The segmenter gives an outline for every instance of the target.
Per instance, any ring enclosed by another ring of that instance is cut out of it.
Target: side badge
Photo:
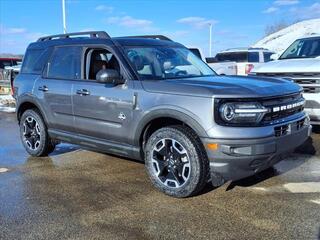
[[[118,117],[120,120],[124,121],[126,118],[125,114],[121,112]]]

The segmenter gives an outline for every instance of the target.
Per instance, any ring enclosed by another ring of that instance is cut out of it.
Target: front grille
[[[284,136],[291,133],[292,132],[298,131],[302,129],[305,123],[305,118],[300,120],[299,120],[293,123],[281,125],[274,128],[274,133],[276,137],[279,137]]]
[[[280,97],[273,98],[262,101],[262,105],[271,110],[267,113],[266,113],[262,120],[262,122],[266,124],[295,114],[303,111],[304,107],[304,105],[295,106],[296,103],[300,103],[304,101],[303,96],[299,93],[291,95]]]
[[[296,130],[300,130],[304,125],[305,121],[305,119],[304,119],[297,121],[296,126]]]
[[[287,125],[278,126],[274,128],[275,136],[278,137],[283,136],[288,134],[289,132],[290,125],[289,124],[285,124]]]
[[[300,85],[303,89],[305,93],[319,93],[320,91],[320,73],[257,73],[257,76],[271,77],[282,78],[286,79],[291,80]]]

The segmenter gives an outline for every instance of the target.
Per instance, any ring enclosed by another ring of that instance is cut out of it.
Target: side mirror
[[[275,53],[270,56],[270,60],[273,61],[278,59],[278,55]]]
[[[122,79],[119,73],[119,72],[113,69],[101,69],[97,74],[96,78],[99,83],[108,83],[116,85],[122,84],[125,82],[123,78]]]

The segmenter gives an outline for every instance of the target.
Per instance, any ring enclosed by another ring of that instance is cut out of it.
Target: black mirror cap
[[[114,69],[101,69],[97,74],[96,78],[99,83],[108,83],[117,85],[122,84],[125,82],[123,78],[120,76],[119,72]]]

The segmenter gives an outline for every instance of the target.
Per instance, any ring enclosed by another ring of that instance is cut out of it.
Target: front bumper
[[[206,149],[210,164],[210,168],[213,185],[218,186],[229,180],[236,180],[253,175],[268,168],[278,162],[285,157],[287,153],[292,152],[297,147],[304,143],[311,133],[311,127],[307,121],[298,127],[298,122],[287,123],[290,125],[290,131],[280,136],[275,135],[267,138],[241,139],[241,135],[238,140],[222,139],[202,138],[202,141]],[[214,143],[218,144],[217,150],[212,150],[207,147],[209,143]]]

